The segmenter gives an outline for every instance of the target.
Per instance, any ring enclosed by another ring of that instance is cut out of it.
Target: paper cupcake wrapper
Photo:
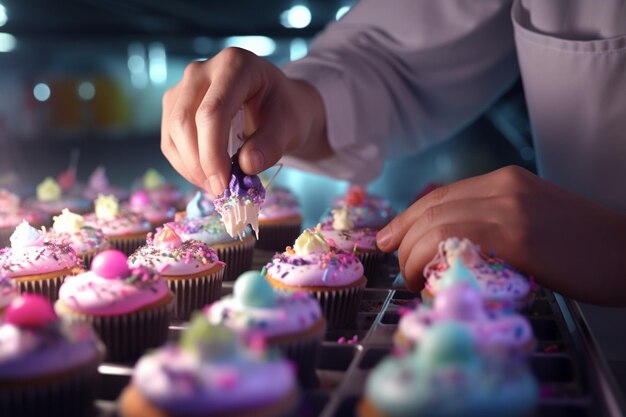
[[[30,293],[42,295],[47,298],[53,303],[58,299],[58,295],[59,289],[66,277],[72,274],[65,274],[57,277],[41,279],[25,280],[16,279],[14,280],[17,284],[20,293]]]
[[[335,289],[327,291],[311,291],[316,297],[320,303],[323,314],[327,322],[327,330],[333,330],[341,328],[345,328],[355,323],[366,282],[363,282],[360,286],[340,289]]]
[[[301,233],[301,223],[297,224],[259,224],[259,238],[256,242],[256,248],[264,250],[269,250],[283,252],[286,246],[292,246]]]
[[[189,278],[183,278],[177,277],[173,279],[166,277],[166,280],[171,291],[175,294],[176,300],[172,318],[178,320],[188,320],[191,315],[191,313],[218,299],[220,295],[221,286],[224,273],[224,268],[220,268],[220,270],[214,273],[205,276]]]
[[[82,417],[94,415],[93,404],[98,376],[97,370],[99,361],[88,364],[58,377],[52,377],[47,380],[39,381],[33,381],[33,384],[13,385],[9,387],[0,387],[0,416],[13,417],[53,417],[57,416],[72,417]]]
[[[371,252],[366,252],[358,253],[357,256],[363,265],[364,269],[364,274],[368,280],[368,287],[381,280],[379,278],[386,278],[381,275],[385,272],[381,269],[381,264],[385,255],[383,252],[377,251],[373,251]]]
[[[236,245],[225,247],[219,247],[215,249],[219,259],[225,263],[225,267],[223,281],[233,281],[241,274],[251,269],[252,267],[254,244],[254,239],[249,242],[240,242]]]
[[[175,303],[175,297],[170,302],[146,309],[119,316],[94,316],[71,312],[64,309],[61,314],[70,321],[90,323],[106,347],[106,361],[133,361],[140,357],[147,349],[160,346],[166,341],[171,314]]]
[[[129,256],[138,248],[146,243],[146,237],[125,237],[122,236],[118,237],[109,237],[110,244],[113,249],[117,249],[121,251],[126,255]]]
[[[317,366],[321,350],[321,344],[324,338],[325,328],[322,328],[320,331],[306,338],[275,342],[268,340],[268,346],[278,348],[285,358],[291,361],[296,365],[298,379],[302,387],[315,387],[319,382],[316,375],[315,370]]]

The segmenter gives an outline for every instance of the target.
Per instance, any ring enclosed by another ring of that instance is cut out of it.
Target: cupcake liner
[[[175,298],[173,297],[167,302],[141,310],[118,316],[97,316],[81,314],[71,311],[67,308],[63,308],[59,313],[71,321],[90,323],[106,347],[106,361],[133,361],[140,357],[147,349],[160,346],[166,341],[171,314],[175,303]]]
[[[112,248],[122,251],[125,255],[129,256],[138,248],[146,243],[146,233],[140,237],[138,236],[109,236],[108,238],[110,242]]]
[[[259,238],[256,242],[256,248],[264,250],[280,251],[284,251],[286,246],[292,246],[301,233],[301,222],[294,224],[282,224],[278,223],[274,224],[259,224]]]
[[[377,251],[357,252],[357,257],[361,262],[364,268],[364,274],[368,279],[368,287],[380,281],[381,278],[384,279],[384,272],[381,265],[385,255],[383,252]]]
[[[39,279],[27,277],[28,278],[22,278],[18,277],[13,279],[17,285],[20,293],[30,293],[42,295],[47,298],[53,303],[58,299],[58,295],[59,289],[65,278],[72,275],[72,273],[67,273],[54,277],[47,277]]]
[[[221,267],[217,272],[202,276],[185,278],[186,277],[172,277],[164,276],[170,289],[176,295],[176,301],[172,317],[173,319],[187,321],[191,315],[191,313],[218,299],[220,295],[221,286],[225,268]]]
[[[94,414],[93,405],[95,394],[95,387],[98,380],[98,366],[101,360],[95,360],[88,364],[82,366],[78,369],[56,376],[43,379],[39,381],[33,380],[33,383],[16,383],[5,386],[0,381],[0,416],[15,417],[54,417],[58,416],[71,417],[84,417]]]
[[[331,289],[322,291],[316,290],[308,290],[313,293],[319,301],[322,308],[323,314],[327,321],[327,330],[333,330],[341,328],[345,328],[355,324],[360,303],[366,283],[365,280],[361,285],[353,287]]]
[[[225,262],[224,281],[233,281],[241,274],[251,269],[252,267],[253,253],[255,244],[255,240],[253,239],[246,239],[234,245],[228,246],[222,246],[214,247],[217,253],[219,260]]]

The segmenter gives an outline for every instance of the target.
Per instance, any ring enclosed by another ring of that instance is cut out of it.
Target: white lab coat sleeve
[[[361,0],[340,21],[330,24],[313,43],[307,56],[285,66],[284,71],[289,77],[308,81],[317,89],[325,105],[327,133],[334,155],[324,160],[313,162],[292,157],[283,158],[284,164],[362,184],[370,181],[380,174],[384,159],[412,154],[450,136],[476,118],[516,79],[518,72],[510,13],[511,2],[500,0],[391,0]]]

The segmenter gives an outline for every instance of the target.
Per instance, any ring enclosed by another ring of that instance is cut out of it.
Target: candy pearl
[[[47,298],[34,294],[23,294],[10,303],[6,310],[4,320],[7,323],[20,327],[45,327],[50,323],[55,321],[57,317],[50,302]]]
[[[91,271],[100,276],[109,279],[119,279],[128,277],[130,274],[130,270],[127,262],[127,258],[125,254],[118,250],[106,250],[96,255],[93,259],[91,267]]]
[[[149,205],[150,203],[150,197],[148,193],[146,191],[142,190],[138,190],[133,193],[130,198],[130,205],[133,207],[145,207]]]
[[[239,276],[235,282],[233,289],[233,292],[235,299],[239,300],[243,305],[251,307],[271,307],[275,305],[276,301],[276,295],[271,285],[258,271],[247,271]]]

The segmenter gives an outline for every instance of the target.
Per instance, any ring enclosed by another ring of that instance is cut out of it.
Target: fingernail
[[[203,184],[203,190],[205,194],[210,200],[214,200],[217,196],[214,193],[211,186],[209,179],[206,179]]]
[[[225,186],[222,181],[218,175],[211,175],[208,179],[208,180],[210,187],[210,191],[214,194],[212,195],[218,196],[222,194],[224,192]]]
[[[263,155],[259,150],[255,149],[254,149],[250,151],[249,156],[253,171],[256,173],[260,172],[263,169],[264,165],[264,159]]]
[[[388,246],[391,240],[392,236],[392,232],[390,228],[389,227],[385,227],[377,233],[376,238],[376,242],[378,247],[382,249],[383,249]]]

